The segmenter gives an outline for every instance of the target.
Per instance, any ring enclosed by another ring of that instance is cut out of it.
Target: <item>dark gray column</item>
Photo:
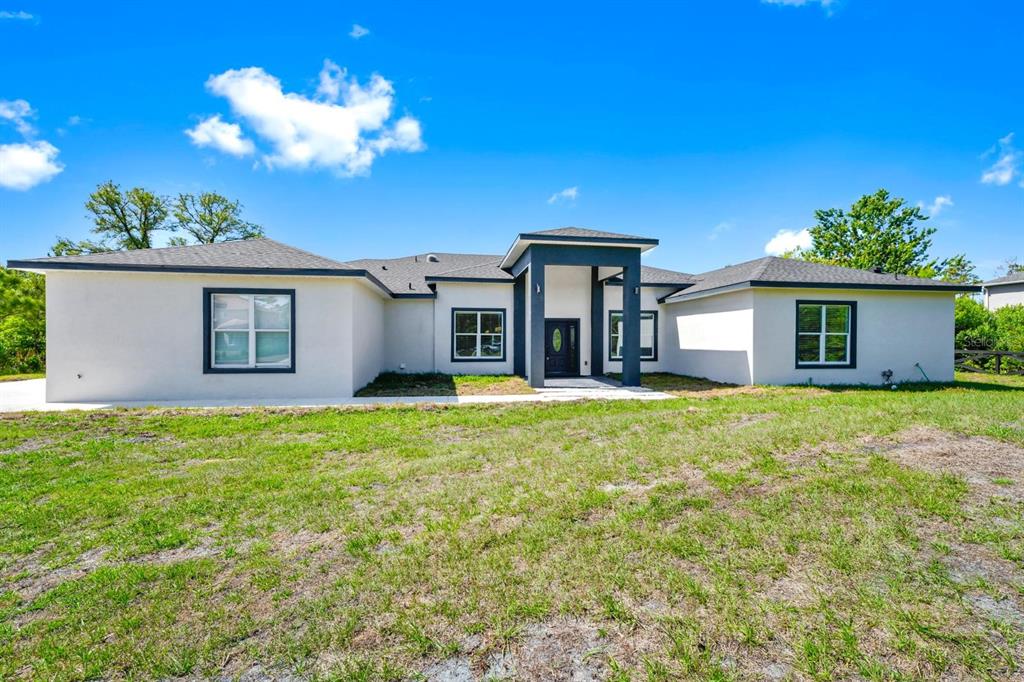
[[[622,274],[623,282],[623,331],[622,364],[622,385],[627,386],[639,386],[641,381],[640,358],[640,267],[639,249],[637,250],[631,264],[625,267]]]
[[[526,289],[525,274],[521,274],[514,282],[513,319],[513,359],[514,373],[519,376],[526,377],[526,358],[525,354],[526,342],[525,314],[526,306]]]
[[[545,273],[545,260],[540,254],[534,253],[531,257],[530,268],[530,290],[527,295],[530,305],[530,342],[529,383],[531,387],[540,388],[544,387],[545,357],[545,326],[544,317],[545,313],[544,296],[546,292]]]
[[[598,267],[592,267],[591,302],[591,375],[600,376],[604,374],[603,366],[604,354],[604,285],[600,280]]]

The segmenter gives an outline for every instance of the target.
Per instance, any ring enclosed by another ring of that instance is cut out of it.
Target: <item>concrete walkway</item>
[[[198,408],[355,406],[407,404],[485,404],[595,400],[660,400],[673,398],[667,394],[637,387],[623,387],[610,380],[584,377],[572,379],[549,379],[544,387],[533,394],[506,395],[438,396],[315,399],[195,400],[130,401],[102,403],[46,403],[45,398],[45,379],[8,382],[0,382],[0,412],[89,410],[119,407],[134,408],[157,407]]]

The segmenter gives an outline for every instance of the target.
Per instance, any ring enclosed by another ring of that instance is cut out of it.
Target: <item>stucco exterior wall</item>
[[[546,319],[565,318],[579,320],[579,337],[578,341],[580,363],[579,374],[584,375],[591,375],[591,331],[590,327],[591,315],[591,268],[578,266],[547,266],[545,270],[546,289],[544,302]]]
[[[895,382],[920,381],[924,378],[914,364],[918,362],[932,381],[952,381],[954,377],[954,294],[938,292],[881,292],[857,290],[761,289],[754,290],[753,381],[760,384],[783,384],[806,383],[811,380],[816,384],[882,384],[881,371],[893,369]],[[796,300],[857,301],[856,345],[856,369],[796,369],[795,364]]]
[[[1024,282],[1019,283],[1002,285],[990,288],[986,288],[985,299],[986,307],[990,310],[995,310],[1004,306],[1024,304]]]
[[[664,304],[664,343],[661,363],[667,371],[683,375],[707,378],[717,381],[740,384],[751,384],[754,376],[754,296],[751,289],[679,302]]]
[[[328,398],[352,396],[353,386],[355,291],[366,286],[353,278],[280,277],[50,271],[47,276],[47,400],[68,402],[145,400],[261,398]],[[203,287],[235,287],[295,290],[295,373],[256,374],[204,374]],[[368,360],[364,373],[376,372],[380,366],[373,353],[366,350],[375,336],[372,319],[373,305],[359,295],[359,311],[372,321],[355,321],[369,330],[358,337]]]
[[[451,374],[513,374],[513,288],[512,284],[452,282],[442,282],[437,284],[434,311],[434,354],[436,371]],[[505,310],[505,353],[503,361],[452,362],[452,312],[453,308],[499,308]],[[424,338],[423,343],[428,344],[430,339]]]
[[[352,390],[357,391],[375,379],[382,369],[384,361],[384,314],[385,300],[370,288],[372,285],[358,278],[356,287],[351,287],[353,312],[349,331],[352,336],[352,344],[353,352],[350,359],[351,364]]]
[[[674,338],[668,332],[669,326],[665,313],[665,306],[658,303],[658,299],[678,289],[677,287],[666,288],[658,287],[641,287],[641,311],[657,311],[657,361],[641,359],[641,372],[672,372],[669,356],[663,350],[668,349]],[[621,361],[609,361],[609,313],[613,310],[621,311],[623,286],[619,285],[604,285],[604,310],[602,323],[603,337],[602,343],[605,373],[621,373]]]
[[[383,371],[417,373],[434,371],[434,300],[425,299],[391,299],[383,304]]]

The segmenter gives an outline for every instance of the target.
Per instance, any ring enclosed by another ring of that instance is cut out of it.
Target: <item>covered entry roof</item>
[[[526,250],[532,243],[601,246],[637,247],[643,252],[650,250],[660,243],[656,239],[575,227],[565,227],[519,234],[500,263],[501,268],[510,268]]]

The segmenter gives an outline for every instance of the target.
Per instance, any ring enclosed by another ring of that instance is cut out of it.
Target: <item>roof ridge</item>
[[[484,266],[500,264],[502,258],[498,257],[493,261],[483,262],[452,269],[440,272],[431,276],[442,276],[471,269],[479,268]]]

